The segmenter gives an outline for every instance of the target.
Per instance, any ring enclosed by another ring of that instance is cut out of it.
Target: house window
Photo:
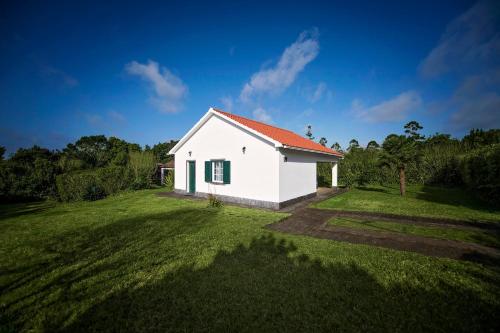
[[[223,181],[223,161],[212,161],[212,181],[216,183],[222,183]]]

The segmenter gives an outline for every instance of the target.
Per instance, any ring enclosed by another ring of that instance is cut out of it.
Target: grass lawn
[[[205,202],[156,197],[154,189],[118,195],[97,202],[68,204],[31,204],[0,207],[0,332],[37,331],[185,331],[391,331],[463,331],[496,331],[500,309],[500,269],[496,267],[423,256],[418,254],[271,232],[263,228],[267,224],[280,220],[285,214],[227,206],[221,209],[208,209]]]
[[[460,189],[454,189],[416,185],[407,187],[407,191],[405,196],[401,197],[399,193],[399,185],[391,186],[370,186],[353,188],[348,192],[343,194],[315,204],[314,207],[318,208],[344,210],[351,211],[364,211],[395,214],[411,216],[433,217],[475,221],[479,220],[500,222],[500,209],[487,206],[473,197],[468,193]]]
[[[448,227],[439,227],[418,225],[406,223],[401,223],[385,221],[377,221],[343,217],[335,217],[328,221],[329,225],[344,227],[371,230],[369,231],[388,232],[413,235],[427,237],[442,239],[454,240],[473,243],[495,247],[500,247],[500,237],[497,233],[488,231],[470,230]]]

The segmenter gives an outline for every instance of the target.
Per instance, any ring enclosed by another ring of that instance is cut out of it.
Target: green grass
[[[441,239],[454,240],[479,244],[487,246],[500,247],[500,235],[494,232],[490,231],[473,230],[448,227],[425,226],[406,223],[367,220],[355,218],[336,217],[329,220],[328,223],[333,226],[353,228],[381,232],[387,232],[420,236]]]
[[[39,331],[184,331],[416,331],[495,331],[500,310],[500,271],[497,267],[423,256],[418,254],[271,232],[262,227],[285,217],[280,213],[226,206],[221,209],[207,209],[207,203],[156,197],[154,191],[141,191],[119,195],[91,203],[0,206],[0,332]]]
[[[407,187],[407,191],[405,196],[401,197],[399,193],[399,185],[393,186],[370,186],[353,188],[348,192],[343,194],[315,204],[314,207],[318,208],[339,210],[356,211],[363,211],[396,214],[411,216],[431,217],[475,221],[479,220],[500,222],[500,209],[488,206],[473,197],[465,190],[416,185]]]

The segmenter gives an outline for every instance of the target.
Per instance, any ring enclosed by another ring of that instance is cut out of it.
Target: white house
[[[337,164],[342,154],[289,131],[212,108],[207,112],[171,150],[169,154],[175,154],[175,192],[202,196],[215,195],[223,201],[240,203],[269,208],[277,209],[302,199],[315,196],[317,189],[316,162],[332,162],[332,186],[337,187]]]

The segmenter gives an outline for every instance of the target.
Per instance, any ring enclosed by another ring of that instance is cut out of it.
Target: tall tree
[[[173,156],[168,154],[169,151],[176,145],[178,141],[172,140],[168,142],[161,143],[155,144],[152,148],[152,150],[159,162],[164,163],[165,163],[173,159]]]
[[[411,138],[415,141],[420,141],[424,139],[424,135],[423,137],[419,132],[419,131],[424,128],[416,121],[409,121],[404,127],[406,136]]]
[[[335,142],[335,143],[331,145],[331,148],[336,151],[341,152],[342,152],[342,149],[339,143],[337,142]]]
[[[83,136],[77,141],[73,144],[69,143],[63,151],[64,153],[73,158],[79,159],[84,161],[88,166],[93,167],[100,167],[105,165],[111,159],[110,152],[110,144],[107,138],[103,135],[97,135],[93,136]]]
[[[373,140],[371,141],[367,144],[366,150],[367,149],[377,149],[381,146],[374,140]]]
[[[308,125],[307,127],[306,134],[305,134],[310,140],[314,140],[315,138],[312,133],[312,125]]]
[[[481,147],[485,145],[500,143],[500,129],[491,129],[487,131],[480,129],[473,129],[461,140],[465,145],[471,148],[476,148]]]
[[[4,159],[4,155],[6,150],[5,147],[1,146],[0,147],[0,161]]]
[[[404,197],[406,190],[406,170],[409,163],[418,159],[420,150],[421,141],[423,138],[418,131],[422,129],[422,128],[417,122],[413,121],[404,126],[406,135],[401,135],[391,134],[387,136],[382,145],[383,151],[381,157],[381,164],[387,166],[396,168],[399,172],[400,194]]]
[[[321,146],[326,146],[327,142],[327,139],[325,137],[321,137],[319,141],[319,144],[323,145]]]
[[[351,139],[353,140],[350,140],[349,144],[348,151],[351,151],[359,148],[360,147],[359,142],[355,139]]]
[[[458,142],[457,141],[456,139],[452,139],[450,134],[436,133],[435,134],[430,136],[425,140],[425,144],[428,145],[433,146],[447,144],[454,142]]]

